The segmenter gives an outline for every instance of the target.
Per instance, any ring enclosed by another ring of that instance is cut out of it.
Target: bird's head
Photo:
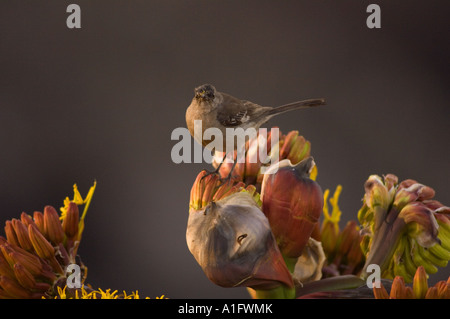
[[[215,87],[209,84],[204,84],[200,86],[196,88],[195,87],[194,93],[195,91],[195,98],[198,100],[206,101],[210,101],[214,100],[216,91]]]

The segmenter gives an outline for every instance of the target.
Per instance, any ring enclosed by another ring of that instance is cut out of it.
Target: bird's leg
[[[220,186],[228,182],[233,179],[232,178],[233,172],[236,166],[236,165],[241,158],[244,158],[245,160],[245,146],[244,148],[239,150],[238,148],[236,151],[236,159],[233,158],[233,164],[229,173],[227,177],[222,179],[221,180]]]
[[[233,171],[237,163],[237,159],[235,160],[234,160],[233,164],[229,173],[226,178],[220,179],[221,183],[220,182],[219,187],[228,182],[232,179],[232,177]]]
[[[227,155],[226,151],[225,154],[222,160],[219,164],[217,168],[213,171],[209,171],[205,169],[203,170],[206,171],[206,174],[202,177],[200,181],[201,181],[206,177],[214,174],[218,174],[220,178],[219,172],[221,167],[225,160],[227,156]]]

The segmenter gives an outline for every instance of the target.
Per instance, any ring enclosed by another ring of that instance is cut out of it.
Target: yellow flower
[[[95,180],[84,200],[79,191],[75,183],[73,187],[74,191],[74,196],[72,201],[67,196],[64,202],[64,206],[60,208],[61,212],[60,220],[64,220],[65,219],[69,210],[70,204],[72,202],[78,205],[85,205],[83,212],[78,224],[78,240],[80,240],[82,233],[84,229],[84,221],[89,207],[94,193],[95,191],[97,182]]]
[[[321,230],[321,240],[324,251],[330,263],[334,257],[333,254],[335,250],[339,233],[339,224],[340,218],[342,213],[338,205],[339,196],[342,190],[342,186],[338,185],[334,193],[333,197],[328,200],[332,206],[332,211],[330,215],[329,210],[329,206],[327,201],[329,194],[329,189],[325,190],[324,195],[324,200],[323,213],[324,219],[322,223]]]
[[[88,292],[83,285],[80,289],[76,289],[73,295],[66,294],[67,286],[63,287],[65,288],[57,287],[57,293],[54,299],[141,299],[137,290],[128,294],[125,290],[122,295],[118,294],[118,290],[106,289],[106,291],[102,289],[94,290]],[[156,299],[166,299],[165,294],[155,298]],[[150,299],[148,296],[144,299]],[[90,289],[89,287],[86,288]]]
[[[360,242],[362,238],[359,233],[359,227],[355,221],[349,221],[344,229],[340,230],[339,224],[342,212],[339,207],[339,198],[342,191],[342,186],[338,185],[332,197],[328,201],[329,190],[324,191],[324,205],[323,209],[324,217],[321,228],[320,237],[323,249],[328,260],[322,270],[323,277],[327,277],[352,274],[357,275],[361,271],[364,260],[364,256],[360,247]],[[331,204],[332,210],[330,213],[327,201]]]

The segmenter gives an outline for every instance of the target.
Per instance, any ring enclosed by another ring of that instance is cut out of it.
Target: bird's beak
[[[197,91],[195,97],[197,99],[202,99],[202,101],[205,97],[205,93],[207,93],[203,90],[199,90],[201,91]]]

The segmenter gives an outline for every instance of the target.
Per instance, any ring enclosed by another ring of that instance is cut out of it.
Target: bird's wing
[[[223,94],[224,98],[221,104],[218,108],[217,115],[217,119],[223,126],[228,127],[235,127],[244,124],[250,121],[258,105],[248,101],[244,101],[225,94]]]

